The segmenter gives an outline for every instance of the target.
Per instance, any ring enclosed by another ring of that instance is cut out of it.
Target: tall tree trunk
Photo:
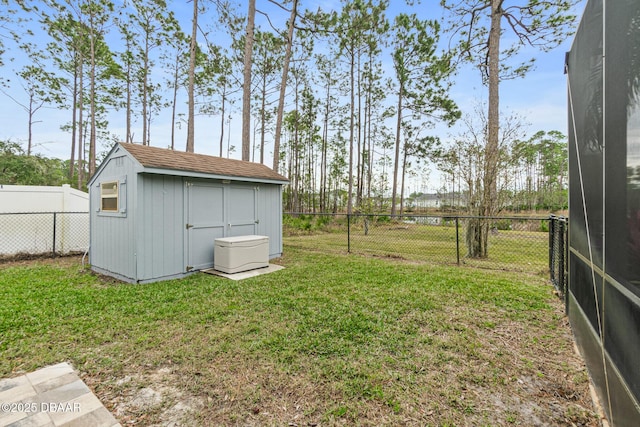
[[[307,126],[308,132],[308,142],[309,146],[308,153],[308,170],[309,182],[307,186],[309,197],[309,204],[308,209],[311,208],[312,213],[315,213],[317,208],[316,203],[315,191],[317,182],[316,181],[315,159],[314,134],[314,123],[312,119],[313,111],[315,107],[312,103],[309,102],[307,114],[308,120]]]
[[[357,176],[356,183],[356,206],[361,206],[362,202],[362,173],[363,167],[362,144],[362,128],[361,124],[362,118],[362,104],[361,81],[361,54],[358,55],[357,74],[357,118],[356,122],[357,130],[357,151],[356,172]]]
[[[391,213],[392,217],[395,216],[397,211],[396,206],[398,175],[400,151],[401,139],[402,113],[402,99],[404,94],[403,92],[404,86],[401,81],[398,94],[397,119],[397,123],[395,147],[395,153],[393,177],[392,194],[392,198]]]
[[[150,145],[150,132],[152,120],[151,112],[149,109],[149,112],[147,122],[147,145]]]
[[[315,213],[315,205],[313,195],[315,187],[314,174],[312,165],[313,155],[313,140],[310,125],[313,126],[309,123],[307,123],[308,131],[308,141],[307,164],[307,171],[308,181],[306,186],[307,190],[307,210],[310,210]]]
[[[372,59],[370,57],[369,64],[369,80],[365,113],[366,135],[365,141],[367,141],[367,163],[366,186],[366,196],[369,201],[371,198],[371,193],[372,175],[374,154],[374,150],[372,132],[372,93],[371,75],[372,77],[371,63]]]
[[[356,47],[352,46],[350,68],[350,115],[349,122],[350,120],[349,133],[349,164],[348,187],[348,194],[347,213],[352,215],[353,207],[353,167],[354,135],[354,128],[355,126],[354,121],[355,109],[354,105],[355,101],[355,56],[354,52]]]
[[[256,7],[255,0],[249,0],[249,6],[248,11],[244,55],[243,92],[242,130],[242,160],[246,161],[250,161],[251,137],[251,80],[252,56],[254,40],[254,26]]]
[[[83,112],[84,106],[84,71],[83,63],[84,59],[81,52],[79,60],[79,89],[78,94],[79,98],[78,105],[78,178],[78,189],[82,189],[82,185],[84,178],[84,167],[83,163],[84,159],[84,116]]]
[[[273,165],[273,170],[278,172],[279,164],[279,154],[283,116],[284,102],[286,91],[287,79],[292,49],[293,37],[295,25],[295,21],[297,14],[297,10],[298,0],[293,0],[291,15],[289,20],[289,24],[286,49],[283,64],[282,80],[281,80],[276,122],[274,142]]]
[[[288,187],[288,195],[289,193],[288,202],[288,211],[295,211],[293,201],[293,194],[295,187],[295,181],[296,177],[294,173],[293,163],[294,153],[294,148],[291,140],[288,145],[288,149],[287,168],[288,174],[287,174],[291,181]]]
[[[401,187],[400,194],[400,215],[402,216],[404,212],[404,199],[405,181],[407,157],[407,148],[405,147],[403,155],[402,168]]]
[[[90,98],[90,130],[89,153],[88,178],[92,177],[95,171],[96,165],[96,98],[96,56],[95,35],[93,32],[90,36]],[[92,21],[93,15],[90,15],[91,28],[93,28],[93,23]]]
[[[132,111],[131,80],[130,82],[131,76],[131,69],[130,65],[127,65],[127,73],[126,96],[126,129],[125,134],[126,132],[125,142],[129,143],[133,143],[133,137],[131,133],[131,119]]]
[[[497,169],[499,146],[499,62],[502,10],[501,6],[504,0],[492,0],[491,5],[491,26],[489,36],[489,60],[488,81],[489,89],[487,143],[485,153],[484,202],[483,210],[480,215],[490,216],[495,214],[498,207],[497,204]]]
[[[250,156],[250,160],[251,162],[255,162],[256,141],[256,129],[257,123],[254,122],[253,135],[251,139]]]
[[[126,133],[125,142],[132,143],[133,139],[131,133],[131,126],[132,104],[131,74],[131,59],[128,55],[128,52],[130,52],[130,44],[129,37],[127,37],[126,52],[127,52],[126,61],[126,114]]]
[[[72,180],[75,166],[76,135],[77,123],[77,108],[78,74],[78,67],[77,62],[74,67],[74,73],[72,93],[72,122],[71,127],[72,131],[71,140],[71,150],[69,168],[69,179]]]
[[[380,176],[380,185],[379,189],[380,193],[379,202],[379,209],[382,210],[384,206],[385,187],[385,183],[387,180],[387,165],[386,156],[387,151],[386,146],[383,145],[383,149],[382,158],[383,159],[382,166],[382,170]]]
[[[221,126],[220,139],[219,156],[223,158],[223,151],[224,129],[225,114],[226,88],[226,82],[223,88],[222,96],[221,113]]]
[[[321,162],[320,197],[320,211],[323,213],[326,208],[327,178],[327,154],[328,142],[329,122],[331,81],[330,83],[331,76],[327,80],[326,101],[323,124],[322,146],[321,153]]]
[[[293,175],[295,184],[294,187],[294,207],[295,211],[300,212],[301,208],[300,196],[301,190],[300,156],[299,129],[299,114],[296,113],[299,111],[299,81],[296,77],[295,94],[295,107],[296,117],[294,127],[293,139],[291,143],[293,147],[293,160],[294,164]]]
[[[337,179],[334,179],[334,183],[333,194],[334,194],[333,201],[333,207],[332,211],[335,215],[336,214],[338,210],[338,198],[339,188],[339,184]]]
[[[488,71],[489,100],[488,104],[487,141],[485,149],[483,187],[483,193],[477,215],[481,217],[488,217],[496,214],[498,207],[497,180],[497,167],[499,152],[499,63],[502,9],[503,0],[491,0],[491,26],[489,34]],[[467,236],[468,256],[473,257],[487,257],[488,250],[489,219],[483,218],[468,220]]]
[[[260,119],[261,126],[260,133],[260,163],[264,165],[264,155],[265,137],[266,115],[265,113],[266,103],[267,78],[266,73],[263,75],[262,88],[261,104]]]
[[[367,191],[366,195],[369,200],[371,199],[372,186],[373,174],[373,169],[374,159],[375,155],[374,142],[371,131],[371,117],[369,117],[368,122],[368,155],[367,178]]]
[[[142,145],[149,145],[148,134],[148,116],[150,116],[149,112],[148,99],[148,84],[149,50],[149,40],[148,42],[149,35],[147,31],[146,33],[145,46],[143,72],[143,84],[142,93],[143,97],[142,102],[142,108],[143,128]]]
[[[175,125],[177,102],[177,98],[179,75],[179,55],[180,54],[176,53],[176,59],[174,71],[173,82],[173,94],[172,103],[171,126],[171,150],[175,150]]]
[[[28,135],[27,152],[27,156],[31,156],[32,144],[33,134],[32,130],[33,120],[33,95],[30,95],[29,99],[28,116]]]
[[[196,49],[197,45],[197,31],[198,25],[197,21],[198,15],[198,0],[193,0],[192,34],[190,44],[190,57],[188,77],[188,116],[187,133],[186,152],[194,152],[195,124],[195,101],[194,97],[195,85]]]

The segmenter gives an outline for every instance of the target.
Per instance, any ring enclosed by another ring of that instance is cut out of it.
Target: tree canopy
[[[44,129],[62,128],[68,134],[65,178],[81,188],[95,169],[100,157],[116,140],[235,157],[268,164],[291,178],[284,193],[286,210],[370,212],[379,210],[402,214],[405,194],[434,192],[449,184],[448,174],[458,167],[453,160],[474,152],[469,139],[461,139],[448,129],[458,121],[458,131],[476,112],[460,103],[463,97],[451,89],[467,59],[480,69],[487,83],[521,75],[530,69],[531,61],[514,61],[514,55],[526,44],[543,50],[551,49],[570,28],[572,1],[538,1],[479,0],[428,2],[373,0],[343,0],[331,9],[308,10],[309,4],[298,0],[258,1],[239,6],[227,1],[196,0],[186,6],[162,0],[133,0],[117,5],[110,0],[23,0],[17,3],[0,0],[0,68],[3,77],[2,96],[6,102],[15,102],[15,125],[34,132],[23,141],[13,143],[4,161],[23,165],[42,160],[31,148],[43,145]],[[501,154],[494,137],[506,128],[498,122],[497,92],[490,92],[482,157],[484,200],[497,200],[497,159]],[[523,155],[528,150],[552,150],[565,140],[547,128],[540,134],[518,136]],[[519,195],[521,204],[536,207],[548,196],[521,196],[527,189],[522,180],[507,185],[503,194]],[[562,175],[556,165],[543,171],[536,162],[536,176]],[[477,215],[495,214],[498,204],[482,203]],[[513,31],[512,45],[500,50],[498,41],[509,31]],[[548,187],[565,185],[549,178],[545,192],[556,194]],[[455,191],[470,194],[474,189],[458,185]],[[52,121],[50,112],[56,110],[65,119]],[[532,163],[522,162],[517,167],[529,171]],[[20,174],[2,176],[7,183]],[[555,165],[555,157],[543,160]]]

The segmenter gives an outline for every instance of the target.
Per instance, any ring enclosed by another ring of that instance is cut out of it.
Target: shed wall
[[[261,185],[258,193],[257,204],[258,216],[259,222],[257,228],[257,234],[269,236],[269,258],[281,257],[283,251],[282,246],[282,185]]]
[[[184,185],[182,177],[140,174],[138,178],[138,217],[137,242],[138,280],[156,279],[178,275],[185,272],[184,255],[184,239],[185,221],[183,216],[184,210]]]
[[[193,263],[187,253],[186,208],[187,198],[185,186],[187,182],[194,183],[219,185],[227,192],[239,191],[256,188],[256,184],[250,183],[234,182],[230,184],[223,184],[221,180],[194,180],[177,176],[146,174],[139,174],[137,178],[137,202],[139,207],[136,211],[137,218],[136,239],[137,280],[145,282],[180,276],[186,274],[186,266]],[[282,255],[282,230],[281,185],[258,185],[257,200],[258,224],[254,233],[269,236],[269,257],[274,258]],[[203,205],[220,205],[233,201],[232,196],[209,201]],[[223,233],[225,237],[232,234],[226,226]],[[230,214],[233,210],[229,205],[223,209]],[[210,243],[212,254],[214,243],[213,238]],[[207,211],[198,215],[208,216]],[[234,218],[226,218],[227,223]]]
[[[101,169],[100,174],[92,184],[90,191],[90,261],[92,265],[103,272],[113,273],[119,277],[131,280],[136,280],[136,262],[135,258],[136,250],[136,206],[134,202],[136,198],[136,165],[121,148],[105,160],[106,164]],[[100,182],[115,181],[120,181],[119,194],[122,212],[112,214],[100,212]]]

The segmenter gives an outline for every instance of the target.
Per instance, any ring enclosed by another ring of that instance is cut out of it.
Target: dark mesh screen
[[[598,311],[604,326],[604,336],[599,337],[626,386],[636,400],[640,400],[640,371],[638,365],[640,350],[640,210],[640,0],[618,0],[614,1],[590,0],[587,5],[571,51],[567,59],[570,102],[569,127],[570,181],[570,271],[569,290],[583,311],[571,314],[586,320],[599,335]],[[611,401],[630,402],[627,389],[612,387]],[[586,360],[601,360],[600,356],[590,353]],[[624,405],[619,407],[633,408],[634,404]],[[606,282],[603,288],[603,271]]]
[[[602,1],[591,1],[587,7],[571,52],[568,59],[568,74],[570,98],[569,125],[570,147],[570,223],[571,227],[570,238],[570,246],[587,258],[593,257],[593,263],[602,268],[603,226],[602,192],[603,186],[603,151],[602,128],[603,118],[602,93],[602,55]],[[589,249],[589,236],[591,243],[591,255]],[[587,236],[587,222],[590,230]],[[584,214],[585,206],[587,214],[586,219]]]
[[[640,96],[639,89],[640,67],[640,1],[625,0],[616,3],[618,7],[608,7],[606,15],[606,43],[607,49],[605,73],[606,167],[606,205],[605,212],[606,224],[605,228],[606,242],[606,272],[640,297]]]

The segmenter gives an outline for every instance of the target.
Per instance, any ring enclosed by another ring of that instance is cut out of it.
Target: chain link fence
[[[0,259],[8,259],[25,258],[50,254],[52,256],[78,254],[86,251],[89,246],[89,212],[53,212],[37,213],[29,212],[27,213],[0,213]]]
[[[475,267],[546,274],[549,268],[549,218],[446,216],[424,215],[407,215],[392,217],[388,215],[286,213],[284,217],[284,240],[287,245],[315,250],[353,253],[412,261],[471,266]],[[473,256],[469,254],[469,244],[473,243],[468,224],[480,222],[484,224],[487,235],[486,256]]]
[[[543,274],[549,271],[553,283],[561,295],[565,293],[567,275],[566,238],[568,225],[564,217],[536,218],[509,217],[487,218],[464,216],[407,215],[392,217],[388,215],[306,213],[284,213],[284,243],[293,247],[339,253],[351,253],[410,261],[468,266]],[[89,247],[89,212],[51,212],[47,213],[0,213],[0,259],[11,259],[47,255],[53,256],[84,253]],[[488,229],[486,257],[469,256],[467,231],[469,221],[483,221]]]
[[[568,273],[568,220],[564,217],[559,217],[552,215],[549,219],[549,262],[550,278],[560,296],[566,300],[567,283]]]

